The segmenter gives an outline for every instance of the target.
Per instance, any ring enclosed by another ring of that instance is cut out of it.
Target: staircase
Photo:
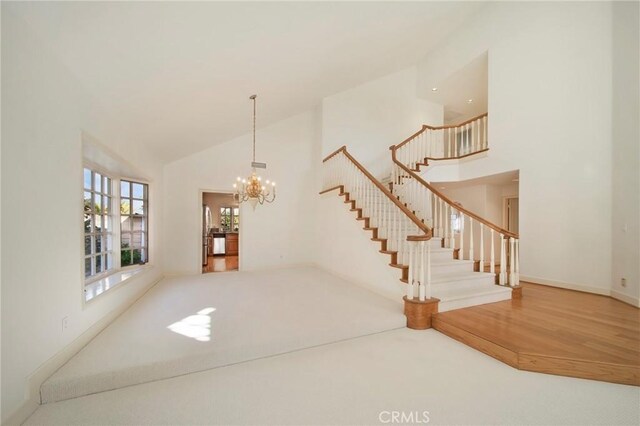
[[[438,302],[437,313],[461,308],[505,300],[519,296],[518,236],[484,219],[458,205],[436,189],[420,176],[421,169],[429,166],[429,161],[456,160],[488,151],[487,126],[487,115],[485,114],[455,126],[426,126],[399,144],[391,147],[392,172],[389,178],[379,183],[343,146],[324,159],[323,193],[337,190],[339,195],[343,196],[365,231],[371,232],[371,241],[381,244],[379,252],[389,256],[389,266],[398,269],[400,281],[406,284],[405,313],[409,300],[418,303]]]

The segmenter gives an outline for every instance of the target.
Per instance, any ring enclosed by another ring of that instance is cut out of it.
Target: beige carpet
[[[403,327],[405,323],[401,303],[388,300],[319,269],[310,266],[261,272],[232,272],[166,279],[162,281],[43,384],[41,394],[43,404],[213,368]]]
[[[519,371],[432,330],[420,331],[401,329],[300,351],[117,390],[41,406],[27,421],[25,425],[173,425],[240,424],[332,425],[419,424],[414,422],[390,423],[391,416],[419,419],[424,426],[424,412],[428,411],[429,425],[588,425],[638,425],[640,421],[640,388],[622,385]]]

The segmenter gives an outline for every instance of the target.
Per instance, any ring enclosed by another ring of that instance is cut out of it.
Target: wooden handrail
[[[460,127],[470,123],[484,117],[488,116],[488,112],[483,114],[479,115],[459,124],[438,126],[423,125],[420,130],[398,144],[396,145],[397,149],[403,146],[428,129],[433,130],[440,130]]]
[[[327,156],[323,161],[324,162],[341,152],[380,190],[419,228],[425,235],[412,236],[412,241],[421,240],[429,240],[432,236],[432,230],[426,225],[412,212],[401,202],[381,183],[372,175],[352,156],[348,153],[346,146],[343,146]]]
[[[513,233],[502,228],[482,218],[470,211],[457,204],[439,191],[423,179],[416,173],[407,167],[401,162],[397,160],[396,153],[398,146],[391,146],[390,149],[392,153],[392,161],[399,166],[413,178],[428,189],[437,196],[452,207],[490,228],[508,237],[518,238],[518,234]]]
[[[321,161],[323,161],[323,163],[327,161],[334,156],[343,151],[346,150],[346,145],[343,145],[343,146],[339,148],[331,153]]]

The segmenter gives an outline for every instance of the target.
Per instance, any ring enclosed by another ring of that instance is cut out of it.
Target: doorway
[[[504,223],[507,230],[516,234],[519,234],[519,197],[507,197],[505,200],[505,208]]]
[[[239,234],[241,225],[239,203],[231,193],[202,192],[202,273],[237,271],[239,254]]]

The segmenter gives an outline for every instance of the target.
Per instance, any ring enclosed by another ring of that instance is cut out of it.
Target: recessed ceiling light
[[[431,90],[435,92],[436,91],[439,89],[437,87],[433,87]]]
[[[468,103],[470,104],[473,103],[473,99],[468,99],[467,102]]]

